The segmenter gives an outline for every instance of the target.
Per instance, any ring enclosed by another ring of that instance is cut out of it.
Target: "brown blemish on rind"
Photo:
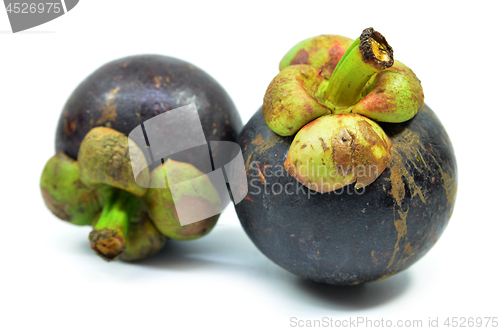
[[[103,106],[103,110],[101,116],[95,123],[97,125],[101,125],[107,122],[113,121],[114,122],[116,120],[117,114],[116,112],[117,106],[113,104],[116,98],[116,95],[120,89],[120,87],[117,87],[109,93],[107,101],[105,106]]]
[[[424,194],[422,192],[420,187],[416,185],[415,181],[412,175],[409,173],[401,155],[398,150],[394,150],[392,154],[393,156],[393,165],[391,168],[391,174],[390,178],[391,182],[391,194],[394,198],[399,207],[400,206],[405,194],[405,186],[403,181],[403,177],[406,179],[411,193],[411,197],[418,195],[423,203],[426,203]],[[402,148],[400,144],[400,148],[404,153],[404,148],[412,149],[414,147],[403,147]],[[408,143],[408,146],[414,145],[412,143]],[[415,151],[411,151],[415,153]]]
[[[75,132],[77,127],[77,123],[76,119],[74,119],[68,120],[66,117],[64,120],[64,130],[65,136],[70,136]]]
[[[396,202],[398,206],[401,206],[401,203],[405,196],[405,188],[404,183],[402,179],[401,169],[401,165],[400,164],[396,165],[396,162],[394,162],[391,168],[390,174],[391,188],[390,194],[392,195]],[[394,151],[393,154],[394,156]]]
[[[426,168],[430,167],[425,163],[420,150],[424,150],[428,149],[421,143],[417,134],[409,130],[400,138],[405,140],[405,144],[400,144],[400,150],[405,153],[408,159],[412,160],[413,158],[420,159]],[[453,204],[456,196],[457,188],[456,179],[443,169],[440,163],[437,161],[432,153],[432,145],[430,145],[430,156],[433,160],[434,166],[437,166],[443,181],[443,185],[448,201]],[[413,178],[409,182],[411,190],[416,192],[412,193],[412,198],[415,193],[419,195],[425,204],[425,200],[423,195],[419,188],[415,184]],[[424,108],[423,110],[440,123],[438,119]],[[417,164],[413,165],[418,169]],[[415,147],[409,147],[411,146],[417,146]],[[408,178],[410,178],[408,173]]]
[[[266,151],[274,146],[274,145],[282,140],[280,136],[275,134],[272,135],[261,143],[256,149],[256,151],[260,154],[264,153]]]
[[[262,134],[259,133],[252,141],[251,144],[259,146],[264,142],[262,138]]]
[[[387,267],[388,268],[393,264],[397,253],[399,250],[399,244],[401,240],[402,239],[406,236],[407,232],[407,228],[406,219],[408,212],[409,208],[406,212],[403,212],[398,210],[399,218],[400,219],[395,220],[395,227],[397,234],[397,239],[392,257]]]
[[[245,198],[245,200],[247,200],[251,202],[256,202],[254,200],[250,198],[250,193],[248,193]]]
[[[412,247],[409,241],[405,246],[405,253],[408,254],[412,252]]]
[[[402,178],[406,179],[407,184],[411,194],[411,198],[418,195],[423,203],[426,204],[425,196],[420,187],[415,182],[414,178],[409,172],[406,164],[404,163],[402,153],[406,156],[407,162],[411,162],[417,171],[422,172],[421,167],[429,169],[429,165],[424,160],[421,150],[426,150],[425,146],[421,143],[419,136],[414,132],[410,130],[405,130],[403,134],[395,139],[402,141],[402,143],[398,143],[398,149],[393,151],[393,163],[391,167],[391,176],[390,174],[391,189],[390,193],[393,197],[395,201],[395,211],[397,207],[402,208],[402,202],[405,197],[405,183]],[[431,166],[438,168],[442,179],[447,199],[453,205],[456,193],[456,180],[445,171],[431,152],[429,154],[433,161]],[[400,245],[401,240],[406,234],[406,215],[409,211],[403,212],[398,209],[399,218],[394,220],[396,231],[398,235],[392,258],[387,267],[388,268],[393,264]],[[397,263],[403,263],[415,254],[415,250],[408,241],[404,249],[406,256]],[[428,181],[435,182],[435,177],[431,177]]]
[[[391,189],[390,193],[393,197],[398,207],[402,208],[402,203],[406,193],[403,178],[405,178],[409,186],[412,198],[418,194],[424,204],[426,203],[425,198],[420,188],[416,184],[412,175],[409,173],[401,155],[398,150],[394,150],[392,154],[393,156],[393,162],[391,168],[390,178],[391,184]],[[387,267],[388,268],[393,264],[397,253],[398,253],[400,241],[406,236],[407,231],[406,222],[406,218],[410,207],[409,206],[405,213],[398,209],[399,219],[394,220],[397,234],[397,238],[392,257]],[[409,136],[413,135],[411,139],[414,141],[403,144],[399,144],[399,149],[404,152],[410,153],[406,156],[410,159],[418,154],[418,147],[420,143],[419,138],[412,131],[408,130],[404,136]],[[405,246],[405,252],[408,256],[405,258],[409,258],[413,253],[411,250],[411,246],[408,242]]]
[[[396,167],[399,168],[401,173],[407,180],[412,196],[419,195],[423,203],[426,203],[424,194],[416,184],[413,178],[408,172],[399,151],[404,153],[408,160],[418,159],[422,160],[423,165],[427,168],[430,167],[425,163],[420,150],[426,150],[425,146],[421,143],[418,135],[410,130],[405,130],[404,135],[403,135],[397,139],[404,139],[404,143],[400,144],[398,150],[393,153],[395,163],[391,169],[391,173]],[[441,166],[432,154],[429,154],[433,160],[434,166],[437,166],[443,180],[443,184],[447,198],[451,204],[454,200],[456,195],[457,187],[455,178],[449,175]],[[403,185],[401,175],[399,179],[395,176],[391,176],[391,185]],[[415,168],[420,168],[415,164],[414,164]]]
[[[252,154],[248,155],[248,156],[245,162],[245,169],[247,169],[248,170],[250,166],[250,164],[254,156],[253,152]]]
[[[263,173],[260,168],[259,164],[255,164],[257,165],[257,169],[260,181],[264,186],[267,182]]]

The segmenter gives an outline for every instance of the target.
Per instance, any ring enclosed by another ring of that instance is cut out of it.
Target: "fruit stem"
[[[140,204],[140,198],[123,190],[117,189],[113,189],[109,195],[105,203],[99,218],[92,231],[89,235],[89,239],[91,247],[97,254],[107,261],[115,260],[125,250],[126,238],[129,226],[129,222],[131,218],[137,210]]]
[[[384,36],[370,28],[366,28],[362,33],[360,37],[353,42],[341,59],[334,70],[324,93],[324,99],[333,105],[334,110],[350,107],[357,103],[362,97],[362,91],[366,84],[374,74],[384,70],[392,66],[394,62],[392,48],[387,42]]]

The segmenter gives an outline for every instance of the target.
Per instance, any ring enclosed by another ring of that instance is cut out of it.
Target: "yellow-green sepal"
[[[312,66],[306,65],[294,65],[284,68],[273,80],[267,90],[265,95],[262,109],[265,121],[269,128],[274,132],[282,136],[287,136],[295,134],[300,128],[309,122],[325,114],[329,113],[330,110],[315,99],[316,92],[321,84],[326,82],[323,77]]]
[[[157,253],[164,246],[167,241],[167,237],[160,233],[154,225],[146,213],[141,213],[130,221],[128,235],[127,233],[125,249],[120,256],[121,259],[125,261],[132,261],[144,259]]]
[[[139,162],[138,168],[147,168],[147,162],[142,152],[137,145],[123,134],[110,128],[104,127],[95,127],[84,138],[79,149],[78,160],[81,181],[88,187],[97,187],[103,185],[108,185],[128,192],[137,196],[143,196],[147,190],[147,183],[149,183],[149,171],[145,171],[141,172],[137,179],[134,176],[132,162]],[[142,183],[145,187],[138,185],[137,182]],[[135,155],[132,161],[130,155]]]
[[[61,151],[51,158],[46,164],[43,170],[40,182],[40,186],[43,198],[48,208],[59,218],[76,225],[90,225],[95,216],[98,214],[101,208],[100,199],[102,196],[98,190],[91,189],[84,185],[80,179],[78,163]]]
[[[414,117],[423,106],[424,102],[424,93],[420,81],[412,70],[399,61],[395,60],[393,66],[385,70],[374,75],[364,88],[362,94],[365,96],[351,108],[352,112],[363,115],[377,121],[383,122],[398,123],[407,121]]]
[[[323,193],[333,191],[352,183],[356,182],[356,188],[360,188],[370,184],[384,171],[391,161],[391,142],[389,138],[378,124],[363,116],[354,114],[346,114],[338,115],[332,114],[323,116],[303,127],[294,138],[284,164],[285,169],[302,184],[315,191]]]
[[[179,221],[171,191],[168,182],[185,183],[188,185],[183,185],[181,190],[176,191],[177,203],[181,206],[184,204],[189,207],[199,209],[204,209],[209,214],[213,214],[215,210],[220,210],[220,199],[209,178],[191,164],[175,161],[168,159],[165,163],[154,169],[151,173],[151,187],[144,196],[143,199],[147,206],[147,211],[149,216],[159,231],[166,236],[172,239],[179,240],[189,240],[198,238],[206,234],[214,227],[219,215],[216,215],[200,221],[182,226]],[[196,181],[189,181],[195,177]]]
[[[310,65],[318,70],[322,76],[329,78],[340,60],[353,41],[352,39],[337,35],[322,35],[310,38],[309,38],[300,42],[293,47],[282,59],[279,66],[280,71],[289,66],[294,65],[303,64]]]

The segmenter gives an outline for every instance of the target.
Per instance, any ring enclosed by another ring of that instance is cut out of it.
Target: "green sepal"
[[[314,96],[319,86],[324,82],[324,78],[312,66],[304,65],[294,65],[285,68],[275,77],[269,86],[266,93],[262,109],[265,121],[270,129],[274,132],[280,135],[285,136],[293,135],[303,126],[309,122],[321,116],[330,112],[328,108],[318,102]]]
[[[78,160],[81,181],[88,187],[95,187],[101,185],[108,185],[128,192],[137,196],[142,196],[146,192],[149,181],[149,171],[142,171],[136,180],[134,176],[131,162],[138,162],[137,168],[143,169],[147,167],[147,162],[142,152],[137,145],[123,134],[115,130],[104,127],[96,127],[86,134],[79,149]],[[142,183],[144,187],[137,184],[137,182]],[[130,155],[135,155],[131,161]]]
[[[295,178],[309,189],[323,193],[333,191],[352,183],[357,182],[355,188],[361,188],[373,182],[386,168],[392,160],[391,151],[391,142],[389,138],[378,124],[363,116],[354,114],[331,114],[320,117],[303,127],[294,138],[284,164],[285,169]]]
[[[164,246],[167,241],[167,237],[160,233],[154,225],[146,213],[141,213],[132,219],[129,225],[129,230],[126,239],[126,245],[124,250],[120,257],[123,261],[133,261],[146,258],[155,254]]]
[[[420,81],[412,70],[399,61],[394,61],[394,66],[376,74],[367,84],[362,92],[363,98],[352,107],[352,112],[366,116],[374,120],[382,122],[398,123],[407,121],[414,117],[423,106],[424,102],[424,93]]]
[[[412,71],[399,61],[394,61],[394,65],[387,69],[373,66],[373,62],[366,61],[360,50],[360,37],[351,43],[349,47],[339,47],[338,36],[324,35],[305,40],[297,44],[285,55],[280,64],[280,73],[273,79],[266,92],[262,109],[266,123],[273,132],[283,136],[293,135],[303,126],[320,116],[328,114],[342,114],[357,113],[377,121],[397,123],[406,121],[414,117],[423,105],[424,95],[420,81]],[[331,50],[343,50],[343,56],[338,60],[338,53]],[[329,65],[330,70],[325,70],[325,63],[335,63],[335,66]]]
[[[289,66],[301,64],[309,65],[318,70],[322,76],[329,78],[344,54],[353,42],[353,40],[349,38],[337,35],[320,35],[320,36],[309,38],[298,43],[284,56],[280,62],[279,69],[280,71]]]
[[[99,212],[101,208],[100,200],[103,194],[97,189],[95,190],[89,188],[80,181],[78,163],[61,151],[48,160],[43,170],[40,182],[40,186],[43,198],[48,208],[59,218],[76,225],[90,225],[93,219]]]
[[[177,240],[189,240],[198,238],[206,234],[214,227],[219,215],[214,216],[201,221],[181,226],[178,218],[169,184],[173,182],[177,183],[184,182],[189,185],[182,185],[182,190],[178,191],[179,202],[188,204],[194,208],[203,208],[210,212],[216,210],[220,210],[220,199],[209,178],[191,164],[175,161],[168,159],[165,163],[154,169],[151,173],[151,188],[146,193],[143,198],[147,206],[147,210],[148,214],[158,230],[167,237]],[[196,177],[196,181],[189,181]]]

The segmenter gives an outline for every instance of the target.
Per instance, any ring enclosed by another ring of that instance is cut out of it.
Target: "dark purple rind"
[[[344,188],[343,193],[333,192],[322,194],[307,189],[286,173],[282,177],[278,171],[285,161],[293,137],[282,137],[275,134],[266,126],[260,108],[244,128],[239,139],[247,169],[247,177],[249,184],[249,195],[235,207],[240,221],[249,237],[264,254],[277,264],[302,278],[324,283],[339,285],[351,285],[385,278],[409,267],[423,256],[436,242],[443,232],[451,216],[455,200],[457,184],[457,167],[452,145],[446,132],[436,115],[426,105],[412,120],[398,124],[380,124],[393,141],[393,161],[375,182],[367,186],[363,195],[355,194],[354,183]],[[273,184],[276,192],[287,184],[291,194],[273,194]],[[258,168],[251,166],[253,161],[259,162]]]
[[[234,104],[227,93],[215,80],[202,70],[182,60],[158,55],[138,55],[115,60],[101,67],[84,80],[71,95],[63,109],[56,132],[56,151],[62,151],[76,160],[81,142],[86,134],[95,126],[107,126],[128,135],[130,131],[143,122],[159,114],[195,102],[207,141],[236,141],[237,136],[243,125]],[[115,100],[107,105],[107,95],[119,87]],[[181,160],[196,165],[197,154],[196,149],[191,157]],[[215,156],[219,151],[211,151]]]

